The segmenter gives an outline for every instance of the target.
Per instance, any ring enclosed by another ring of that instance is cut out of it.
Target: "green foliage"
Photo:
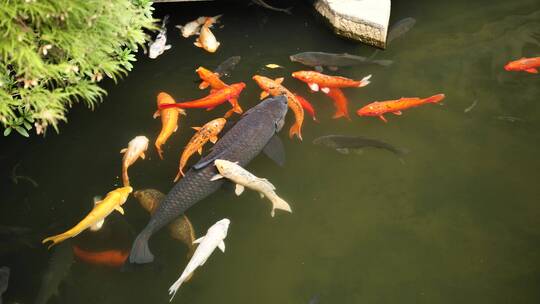
[[[35,127],[37,134],[44,133],[47,127],[52,126],[58,133],[58,123],[66,120],[67,109],[75,102],[83,102],[92,110],[106,92],[96,84],[106,76],[116,80],[131,70],[135,59],[134,53],[148,38],[144,29],[155,29],[150,0],[0,0],[0,122],[6,136],[15,131],[24,136],[28,136],[28,131]]]

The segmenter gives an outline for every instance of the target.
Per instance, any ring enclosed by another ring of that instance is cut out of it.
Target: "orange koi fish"
[[[339,88],[330,88],[330,90],[326,93],[325,94],[333,100],[336,108],[336,111],[333,117],[335,119],[342,117],[349,119],[347,120],[351,120],[348,110],[348,101],[346,97],[343,93]]]
[[[112,267],[119,267],[123,265],[129,255],[129,251],[113,250],[94,252],[85,250],[75,245],[73,248],[74,255],[80,260],[86,263],[96,265],[100,265]]]
[[[217,135],[219,134],[225,125],[227,119],[221,118],[217,118],[207,123],[201,127],[193,127],[193,129],[197,131],[195,135],[191,138],[183,152],[180,159],[179,167],[179,171],[174,180],[176,182],[180,177],[184,175],[183,169],[187,162],[190,157],[196,152],[202,155],[202,150],[204,145],[209,141],[213,143],[216,143],[218,139]]]
[[[211,93],[229,86],[221,80],[217,74],[203,67],[198,67],[196,71],[201,79],[202,81],[199,86],[200,89],[205,89],[210,86],[211,88]],[[238,102],[237,98],[232,98],[228,100],[231,103],[232,109],[225,114],[225,118],[228,118],[233,112],[242,115],[243,111]]]
[[[538,74],[538,69],[536,68],[540,67],[540,57],[530,58],[524,58],[510,62],[504,66],[504,69],[508,71],[524,71],[529,73]]]
[[[274,96],[285,95],[287,98],[289,108],[292,110],[295,116],[295,123],[291,127],[289,131],[289,137],[292,138],[295,134],[302,141],[301,128],[303,123],[304,117],[304,111],[300,101],[296,98],[294,94],[292,93],[281,84],[284,79],[282,78],[278,78],[274,80],[260,75],[256,75],[252,77],[255,81],[263,91],[260,96],[261,99],[263,99],[270,95]]]
[[[206,108],[210,110],[228,100],[233,99],[237,99],[242,91],[246,87],[245,83],[241,82],[239,83],[235,83],[213,92],[207,96],[196,100],[178,103],[170,104],[164,104],[159,106],[159,109],[176,108]],[[238,109],[233,107],[230,111],[237,111]]]
[[[297,94],[294,94],[296,98],[301,104],[302,108],[312,116],[313,121],[318,122],[318,120],[316,117],[315,109],[314,108],[311,103],[301,96]]]
[[[168,94],[164,92],[160,92],[157,97],[158,110],[154,113],[153,118],[161,117],[162,128],[158,136],[155,141],[155,146],[157,150],[159,157],[163,160],[163,152],[161,147],[168,139],[172,134],[177,131],[178,127],[179,114],[186,115],[186,112],[182,109],[178,108],[166,109],[159,110],[159,106],[163,104],[174,104],[175,102],[173,98]]]
[[[358,110],[357,113],[360,116],[377,116],[386,123],[387,121],[383,115],[390,112],[396,115],[402,115],[401,109],[403,110],[414,107],[424,104],[429,103],[437,103],[445,98],[445,94],[439,94],[426,98],[401,98],[397,100],[381,101],[374,102],[367,105]]]
[[[335,88],[358,87],[364,87],[370,83],[371,74],[365,77],[359,81],[339,76],[333,76],[327,75],[314,71],[298,71],[292,73],[292,76],[297,79],[308,84],[309,88],[313,91],[317,92],[319,89],[325,93],[328,93],[330,89],[328,88]]]

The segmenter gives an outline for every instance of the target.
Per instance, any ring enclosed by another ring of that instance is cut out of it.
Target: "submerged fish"
[[[149,49],[149,58],[154,59],[158,57],[159,55],[163,54],[164,51],[170,49],[171,45],[166,45],[167,39],[167,30],[166,25],[168,21],[169,15],[166,15],[163,20],[162,25],[158,34],[155,40],[150,44]]]
[[[510,116],[503,115],[501,116],[496,116],[495,118],[498,120],[514,123],[515,122],[523,122],[524,120],[522,118]]]
[[[58,295],[60,285],[69,274],[72,265],[74,261],[72,248],[70,242],[66,241],[53,249],[52,253],[49,259],[47,268],[42,277],[41,284],[36,297],[35,304],[47,304],[52,296]]]
[[[228,77],[232,71],[240,61],[241,60],[241,56],[234,56],[227,59],[218,66],[214,71],[214,73],[218,75],[218,77]]]
[[[396,115],[402,115],[401,111],[407,109],[429,103],[437,103],[445,98],[445,94],[437,94],[427,98],[401,98],[397,100],[381,101],[377,101],[369,104],[363,107],[356,112],[360,116],[375,116],[379,117],[382,121],[387,122],[387,121],[383,115],[386,113],[392,113]]]
[[[325,146],[329,148],[334,149],[339,152],[343,154],[347,154],[351,151],[361,152],[363,148],[369,147],[381,149],[389,151],[395,154],[400,157],[408,153],[408,150],[401,148],[396,147],[386,142],[362,136],[329,135],[317,137],[314,141],[313,139],[313,144]]]
[[[387,37],[386,41],[387,45],[391,43],[390,42],[403,35],[412,29],[416,22],[416,20],[415,19],[411,17],[407,17],[398,21],[390,27]]]
[[[302,138],[301,130],[304,118],[304,113],[303,108],[300,101],[296,97],[295,95],[282,85],[284,78],[278,78],[274,80],[270,79],[270,78],[258,75],[252,76],[255,81],[263,91],[260,96],[261,100],[262,99],[270,95],[273,96],[285,95],[287,99],[289,108],[293,111],[295,118],[295,122],[289,130],[289,137],[291,138],[296,135],[301,141]]]
[[[262,0],[252,0],[252,2],[260,6],[271,10],[285,13],[290,15],[292,14],[291,11],[292,7],[286,8],[285,9],[281,8],[274,7],[268,4]]]
[[[283,210],[288,212],[292,212],[289,204],[275,193],[276,187],[266,179],[257,177],[240,166],[236,163],[220,159],[213,161],[219,173],[210,180],[215,180],[223,178],[227,178],[235,183],[236,187],[235,191],[236,195],[241,195],[246,187],[260,193],[261,198],[267,197],[271,201],[272,205],[271,216],[274,217],[275,213],[275,209]]]
[[[130,186],[130,182],[128,172],[128,168],[137,161],[139,157],[145,160],[145,153],[148,147],[148,143],[149,141],[147,137],[143,136],[137,136],[128,143],[128,147],[121,150],[120,153],[124,154],[122,161],[122,178],[124,187]],[[158,109],[162,109],[160,106]]]
[[[129,252],[120,250],[107,250],[94,252],[83,249],[75,245],[73,248],[74,255],[80,260],[84,262],[89,264],[105,266],[112,267],[119,267],[123,265],[129,256]]]
[[[210,153],[190,169],[186,174],[171,190],[156,210],[146,227],[139,234],[133,244],[130,256],[130,262],[140,264],[152,262],[154,258],[148,245],[148,241],[155,232],[183,213],[193,205],[218,190],[223,181],[209,181],[217,172],[213,163],[215,159],[223,159],[233,161],[238,161],[241,166],[246,165],[264,149],[267,153],[275,148],[269,145],[277,132],[281,130],[287,110],[286,98],[282,96],[266,99],[245,113],[239,121],[227,132],[221,138],[214,146]]]
[[[122,214],[124,214],[124,210],[121,206],[125,203],[129,195],[134,190],[130,187],[123,187],[114,190],[108,193],[104,200],[97,202],[94,207],[87,216],[72,228],[65,232],[58,235],[52,236],[44,239],[42,243],[52,242],[49,246],[49,248],[65,240],[76,236],[80,233],[94,225],[98,225],[104,221],[107,216],[116,210]]]
[[[188,259],[192,256],[195,249],[193,242],[195,239],[195,231],[192,224],[185,214],[183,214],[168,225],[169,231],[171,237],[184,243],[189,248],[188,255]],[[165,197],[165,194],[155,189],[146,189],[142,190],[134,191],[134,197],[138,199],[141,206],[151,214],[153,214],[156,209]]]
[[[165,104],[174,104],[175,100],[168,94],[164,92],[160,92],[157,97],[157,102],[158,110],[154,113],[153,118],[161,117],[162,128],[161,128],[160,132],[155,141],[155,146],[157,151],[160,158],[163,159],[163,151],[161,147],[168,139],[173,133],[177,131],[178,127],[178,120],[180,115],[186,115],[185,110],[179,108],[163,109],[159,109],[159,106]]]
[[[290,60],[294,62],[298,62],[308,66],[315,67],[318,71],[322,72],[324,66],[336,71],[338,67],[342,67],[351,66],[372,64],[384,66],[389,66],[394,62],[390,60],[373,60],[369,58],[360,56],[352,55],[346,53],[340,54],[320,52],[305,52],[296,54],[290,56]]]
[[[325,94],[333,100],[336,110],[335,114],[333,116],[334,119],[344,117],[349,120],[351,120],[348,109],[348,101],[341,89],[337,88],[329,88],[329,91]]]
[[[506,71],[523,71],[528,73],[537,74],[538,74],[538,69],[540,66],[540,57],[531,58],[527,58],[523,57],[522,58],[514,61],[512,61],[505,65],[504,67]]]
[[[314,108],[312,104],[303,97],[297,94],[293,94],[300,103],[303,109],[311,116],[312,116],[313,121],[318,122],[318,120],[316,117],[315,109]]]
[[[198,67],[196,71],[202,81],[199,86],[200,89],[205,89],[211,86],[211,93],[229,86],[221,80],[217,74],[203,67]],[[237,98],[232,98],[228,100],[232,107],[232,109],[227,112],[223,117],[227,118],[232,115],[232,113],[242,114],[244,112],[240,106]]]
[[[181,35],[185,38],[187,38],[193,35],[195,35],[199,34],[200,28],[205,21],[206,21],[206,17],[200,17],[196,19],[185,24],[184,26],[180,25],[176,25],[175,27],[179,29],[181,31]]]
[[[203,25],[201,29],[199,37],[197,39],[194,43],[195,46],[202,48],[211,53],[217,52],[216,51],[221,43],[217,41],[214,35],[210,30],[211,25],[215,22],[212,18],[208,18]]]
[[[468,113],[469,112],[477,105],[478,100],[474,100],[472,104],[468,107],[464,109],[464,113]]]
[[[199,244],[192,257],[179,278],[173,284],[169,289],[170,300],[171,302],[182,283],[191,276],[196,269],[204,264],[216,248],[218,248],[223,252],[225,252],[225,245],[224,240],[227,236],[228,228],[230,224],[230,220],[225,218],[217,222],[208,229],[206,235],[194,241],[194,242]]]
[[[225,125],[226,121],[224,118],[217,118],[207,123],[201,127],[193,127],[193,129],[197,131],[190,140],[182,153],[179,164],[179,171],[174,180],[175,183],[180,177],[185,175],[183,169],[191,156],[196,152],[202,155],[203,146],[209,141],[215,144],[218,139],[218,135],[221,131]]]
[[[331,88],[358,88],[366,86],[370,83],[369,79],[372,77],[369,75],[360,80],[355,80],[339,76],[334,76],[323,74],[319,72],[313,71],[298,71],[291,73],[293,77],[307,84],[311,90],[316,92],[320,90],[324,93],[329,93]]]
[[[5,267],[0,267],[0,304],[2,303],[2,296],[4,292],[8,289],[8,286],[10,274],[10,268],[3,266]]]

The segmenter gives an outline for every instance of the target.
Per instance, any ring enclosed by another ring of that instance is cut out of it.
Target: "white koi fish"
[[[120,153],[124,154],[122,161],[122,178],[124,186],[129,186],[130,182],[128,174],[128,169],[139,157],[145,160],[145,153],[148,147],[149,141],[147,137],[143,136],[137,136],[128,143],[128,147],[121,150]]]
[[[268,197],[272,204],[271,216],[274,217],[275,213],[275,209],[283,210],[288,212],[292,212],[290,205],[275,193],[275,188],[267,179],[259,178],[246,170],[236,163],[219,159],[214,161],[215,166],[220,173],[214,176],[211,180],[216,180],[224,177],[236,183],[235,194],[240,195],[246,187],[259,192],[261,198]]]
[[[168,15],[164,17],[162,25],[160,30],[155,40],[150,44],[149,49],[149,58],[154,59],[158,57],[159,55],[163,54],[164,51],[170,49],[171,45],[166,45],[167,39],[167,33],[166,24],[168,21],[169,16]]]
[[[180,25],[176,25],[176,28],[180,29],[181,33],[181,35],[185,38],[187,38],[193,35],[198,35],[200,31],[200,29],[202,25],[206,21],[206,17],[200,17],[196,19],[185,24],[184,26]]]

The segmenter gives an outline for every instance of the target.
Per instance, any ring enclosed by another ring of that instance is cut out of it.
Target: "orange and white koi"
[[[301,128],[303,123],[304,117],[304,111],[300,101],[296,97],[296,96],[287,89],[281,84],[284,79],[280,78],[273,80],[267,77],[256,75],[252,77],[255,81],[263,91],[260,96],[261,99],[263,99],[270,95],[274,96],[285,95],[287,99],[289,108],[292,110],[295,116],[295,122],[289,130],[289,137],[292,138],[295,134],[302,141]]]
[[[528,58],[523,57],[523,58],[513,61],[510,62],[504,66],[505,70],[510,71],[524,71],[529,73],[538,74],[538,69],[536,69],[540,67],[540,57]]]
[[[86,263],[96,265],[100,265],[112,267],[119,267],[123,265],[129,255],[129,251],[115,250],[97,251],[99,252],[89,251],[85,250],[75,245],[73,248],[73,252],[76,257],[80,260]]]
[[[341,89],[337,88],[330,88],[328,92],[324,93],[333,100],[336,110],[335,114],[333,116],[334,120],[341,117],[345,117],[349,120],[351,120],[348,109],[348,101]]]
[[[245,83],[241,82],[239,83],[235,83],[215,91],[207,96],[196,100],[178,103],[170,104],[164,104],[159,106],[159,109],[176,108],[206,108],[210,110],[219,105],[231,99],[237,99],[242,91],[246,87]],[[233,108],[228,113],[232,111],[239,111],[233,104]]]
[[[191,138],[183,152],[180,158],[179,171],[174,180],[176,182],[182,176],[184,176],[183,168],[184,168],[189,158],[197,151],[200,155],[202,154],[203,146],[209,141],[213,143],[216,143],[218,139],[217,135],[221,132],[226,123],[226,119],[222,118],[217,118],[207,123],[201,127],[193,127],[193,129],[197,131],[195,135]]]
[[[173,133],[177,131],[178,127],[179,114],[186,115],[185,110],[178,108],[163,109],[159,110],[159,106],[163,104],[174,104],[175,100],[168,94],[164,92],[160,92],[157,97],[157,102],[158,110],[154,113],[153,118],[161,117],[162,128],[158,136],[155,141],[155,146],[157,150],[159,157],[163,160],[163,152],[161,147],[168,139]]]
[[[396,115],[402,115],[401,111],[410,108],[418,106],[423,104],[430,103],[437,103],[445,98],[445,94],[438,94],[427,98],[401,98],[397,100],[381,101],[374,102],[367,105],[358,110],[357,113],[360,116],[377,116],[386,123],[388,121],[382,116],[386,113],[392,113]]]
[[[121,150],[120,153],[124,154],[122,162],[122,178],[124,187],[130,186],[130,182],[128,174],[128,168],[133,164],[134,164],[139,157],[145,160],[145,153],[148,147],[149,141],[147,137],[143,136],[137,136],[128,143],[128,147]]]
[[[327,75],[314,71],[298,71],[291,74],[293,77],[307,84],[311,90],[316,92],[320,90],[325,93],[328,93],[331,87],[332,88],[363,87],[369,84],[370,82],[371,75],[366,76],[361,80],[355,80],[339,76],[333,76]]]
[[[200,89],[205,89],[211,86],[211,93],[229,86],[221,80],[217,74],[203,67],[198,67],[196,71],[201,79],[202,81],[199,86]],[[226,113],[224,117],[227,118],[232,114],[232,112],[239,114],[244,113],[238,102],[237,98],[232,98],[228,100],[233,108],[230,111]]]
[[[122,206],[126,201],[133,188],[128,186],[129,187],[124,187],[118,188],[108,193],[103,201],[96,202],[93,208],[89,214],[75,226],[67,231],[58,235],[52,236],[44,239],[42,243],[52,242],[49,248],[65,240],[76,236],[85,230],[93,226],[99,225],[99,223],[104,221],[107,216],[116,210],[122,214],[125,214]]]
[[[220,42],[218,42],[214,35],[210,30],[210,28],[215,21],[213,18],[207,18],[207,19],[201,28],[199,37],[197,39],[194,43],[195,46],[202,48],[208,52],[213,53],[217,50],[220,45]]]
[[[318,120],[316,117],[315,109],[314,108],[312,104],[303,97],[297,94],[294,94],[296,98],[301,104],[304,110],[311,116],[312,116],[313,121],[318,122]]]

